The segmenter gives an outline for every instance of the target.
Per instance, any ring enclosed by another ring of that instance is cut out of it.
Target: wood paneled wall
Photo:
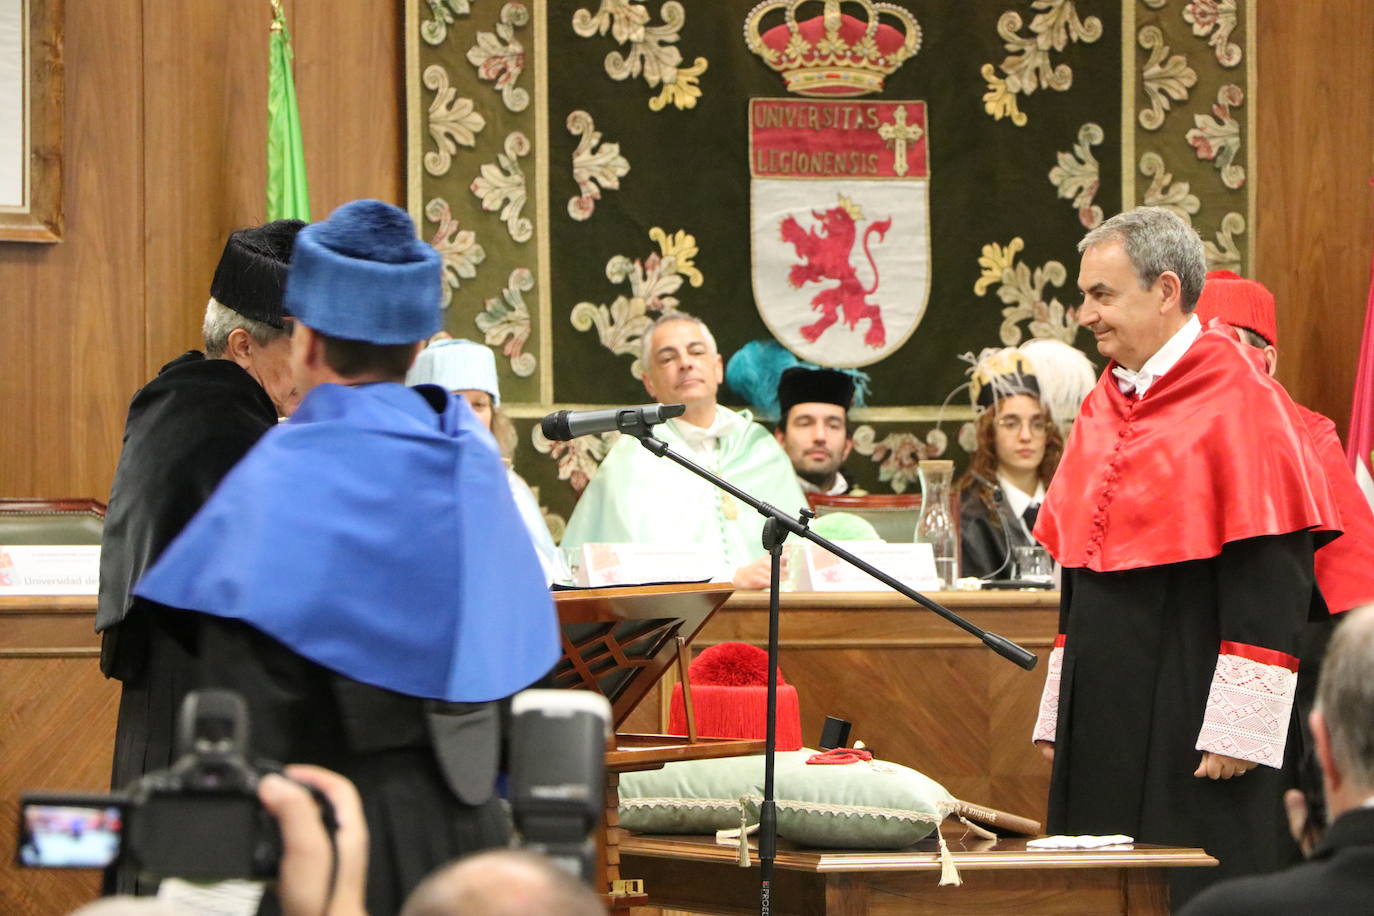
[[[268,0],[66,0],[65,239],[57,245],[0,243],[0,496],[81,495],[107,499],[129,397],[165,362],[196,344],[210,280],[227,232],[264,221]],[[318,218],[347,200],[368,195],[403,205],[403,3],[374,0],[286,0],[287,18],[295,36],[296,74],[314,216]]]
[[[1278,376],[1296,400],[1331,417],[1345,436],[1370,280],[1371,249],[1374,245],[1374,60],[1374,4],[1365,0],[1259,0],[1257,30],[1257,227],[1254,277],[1267,285],[1278,300],[1279,354]]]
[[[0,244],[0,496],[108,496],[128,398],[162,363],[195,344],[211,275],[227,231],[263,220],[268,0],[66,0],[66,240],[55,246]],[[1363,319],[1374,230],[1374,53],[1374,4],[1364,0],[1258,0],[1257,172],[1256,273],[1280,300],[1281,378],[1298,399],[1346,424]],[[401,0],[286,0],[295,40],[296,67],[314,215],[318,218],[348,199],[368,195],[403,204],[403,5]]]

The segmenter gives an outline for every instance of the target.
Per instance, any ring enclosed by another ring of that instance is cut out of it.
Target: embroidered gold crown
[[[744,28],[747,46],[784,77],[788,90],[801,95],[824,97],[853,97],[882,91],[884,79],[919,50],[922,32],[914,16],[900,5],[874,0],[763,0],[747,15]],[[823,3],[822,15],[798,21],[798,9]],[[763,17],[780,9],[785,20],[760,32]],[[862,19],[845,11],[864,14]]]

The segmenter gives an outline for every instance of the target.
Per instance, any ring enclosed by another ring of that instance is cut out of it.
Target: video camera
[[[201,690],[186,695],[180,710],[177,739],[178,758],[170,768],[146,774],[124,791],[107,795],[24,794],[20,809],[18,863],[29,867],[96,868],[118,863],[148,875],[205,881],[235,878],[266,879],[276,877],[282,849],[280,833],[275,819],[262,808],[256,792],[260,776],[280,769],[272,764],[249,761],[249,719],[245,700],[230,690]],[[317,801],[327,830],[334,830],[333,808],[319,791],[309,787]]]

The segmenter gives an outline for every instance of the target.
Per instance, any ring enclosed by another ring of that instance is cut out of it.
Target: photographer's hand
[[[289,780],[275,774],[266,774],[259,783],[259,797],[264,807],[277,819],[284,843],[277,891],[285,916],[365,916],[365,886],[368,852],[367,828],[358,792],[348,779],[327,769],[297,763],[284,768]],[[315,798],[300,783],[317,788],[332,803],[337,826],[334,849],[331,845]],[[335,875],[334,888],[330,888],[331,873]],[[337,854],[337,873],[333,868]]]

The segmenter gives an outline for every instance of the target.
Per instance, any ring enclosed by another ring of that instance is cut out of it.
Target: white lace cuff
[[[1221,754],[1276,768],[1282,766],[1296,687],[1299,660],[1291,655],[1242,643],[1222,642],[1202,724],[1196,746],[1198,750]]]
[[[1049,657],[1047,673],[1033,734],[1033,741],[1046,741],[1052,743],[1056,741],[1057,716],[1060,694],[1060,685],[1065,637],[1061,634],[1056,637],[1054,646]]]

